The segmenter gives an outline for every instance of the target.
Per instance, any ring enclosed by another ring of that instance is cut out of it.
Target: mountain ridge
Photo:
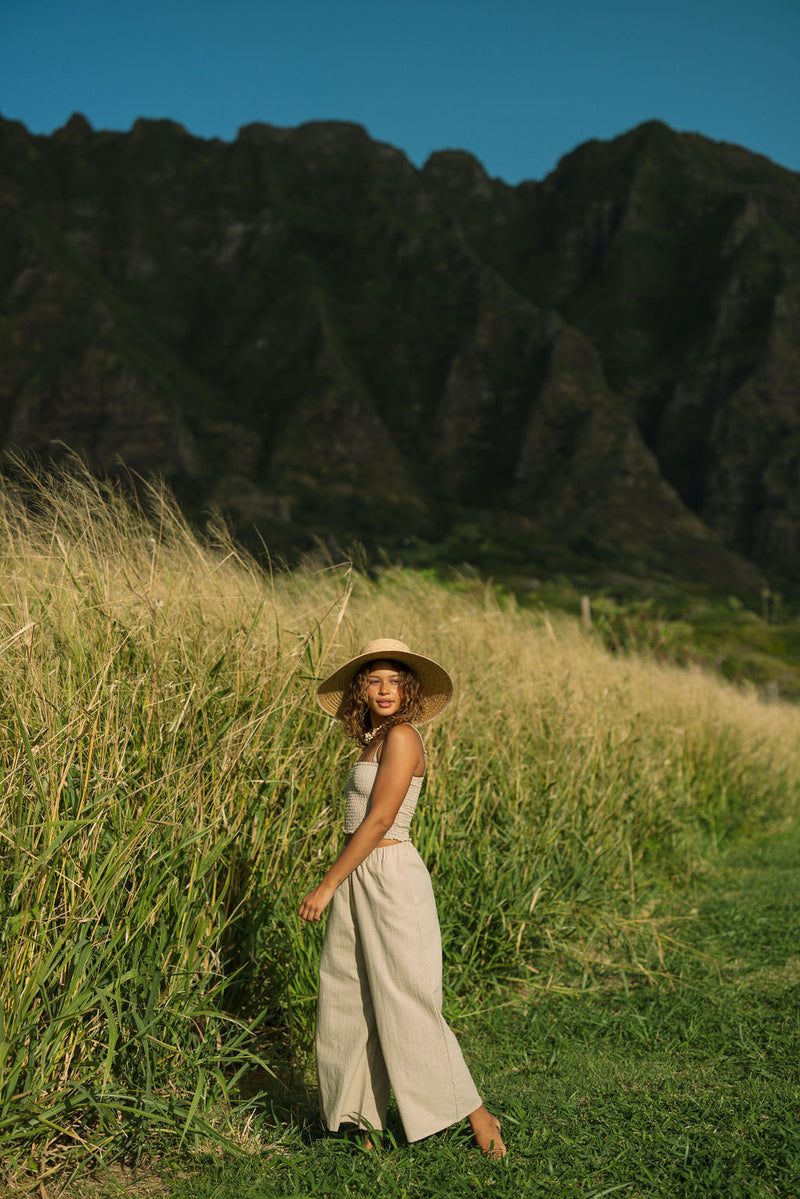
[[[3,447],[49,454],[57,442],[81,450],[94,468],[163,472],[190,511],[218,505],[243,533],[252,525],[281,554],[322,539],[344,544],[353,537],[391,550],[535,572],[575,563],[607,563],[637,573],[662,572],[735,589],[758,588],[764,571],[800,578],[800,177],[745,151],[650,122],[610,142],[590,141],[570,152],[545,180],[509,187],[465,151],[439,151],[416,169],[399,149],[373,141],[361,126],[317,121],[295,130],[251,123],[230,143],[195,138],[174,122],[138,120],[129,134],[96,132],[77,114],[48,139],[0,119],[3,231],[0,235],[0,437]]]

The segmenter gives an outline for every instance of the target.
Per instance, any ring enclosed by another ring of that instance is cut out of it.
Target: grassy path
[[[457,1030],[487,1101],[503,1118],[511,1155],[502,1165],[484,1161],[470,1148],[466,1130],[452,1130],[409,1148],[395,1125],[396,1144],[369,1155],[341,1139],[322,1136],[310,1113],[297,1106],[276,1150],[244,1163],[225,1163],[173,1185],[175,1199],[258,1199],[262,1196],[379,1196],[384,1199],[418,1196],[470,1196],[485,1190],[495,1196],[595,1197],[608,1195],[732,1199],[800,1195],[800,828],[732,851],[687,901],[686,920],[680,927],[688,952],[675,951],[669,967],[681,976],[679,984],[570,996],[544,995],[527,1008],[496,1010]]]

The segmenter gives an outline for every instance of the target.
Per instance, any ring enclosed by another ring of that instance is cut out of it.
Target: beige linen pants
[[[375,849],[338,889],[330,905],[321,958],[316,1040],[317,1065],[322,1113],[329,1128],[335,1132],[343,1121],[376,1128],[384,1127],[390,1085],[394,1093],[408,1141],[417,1141],[463,1118],[482,1104],[455,1037],[441,1014],[441,939],[431,881],[423,861],[410,841]]]

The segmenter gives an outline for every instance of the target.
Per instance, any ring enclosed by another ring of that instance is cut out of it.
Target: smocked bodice
[[[375,761],[358,761],[353,765],[345,784],[345,819],[344,830],[346,834],[354,833],[369,810],[369,800],[374,785],[379,763]],[[410,838],[410,826],[417,804],[424,776],[413,776],[408,789],[392,825],[384,834],[385,839],[407,842]]]

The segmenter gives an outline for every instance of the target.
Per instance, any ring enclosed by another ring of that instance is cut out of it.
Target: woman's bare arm
[[[385,739],[367,814],[319,885],[305,896],[299,908],[301,919],[313,922],[318,921],[337,888],[378,845],[392,825],[410,785],[411,779],[417,771],[423,753],[418,733],[409,725],[398,725],[391,729]]]

